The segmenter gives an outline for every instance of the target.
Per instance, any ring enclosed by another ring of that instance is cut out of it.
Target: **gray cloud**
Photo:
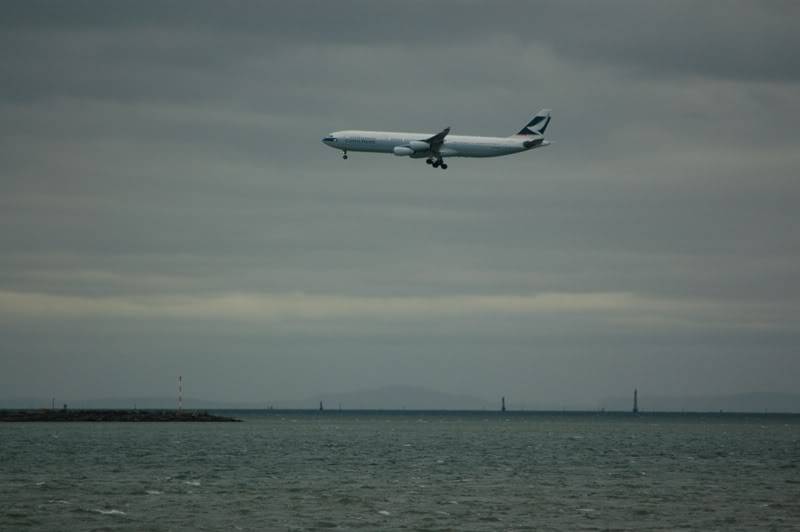
[[[108,59],[135,61],[146,59],[152,63],[183,69],[200,66],[219,66],[222,58],[229,62],[243,61],[270,49],[303,45],[358,45],[393,44],[408,49],[432,46],[464,45],[491,36],[501,36],[522,49],[531,46],[547,46],[571,61],[623,66],[668,79],[676,74],[731,79],[760,79],[797,80],[799,72],[791,53],[800,44],[792,23],[798,9],[794,2],[774,2],[758,5],[748,2],[710,2],[699,5],[693,2],[613,2],[596,5],[550,1],[533,3],[503,2],[489,5],[479,2],[409,2],[400,10],[395,5],[365,1],[342,4],[314,1],[284,3],[240,2],[235,5],[216,2],[145,2],[127,6],[101,7],[92,1],[57,4],[46,2],[16,2],[9,4],[3,24],[8,30],[46,32],[57,35],[96,38],[110,34],[147,36],[135,47],[110,43],[99,54]],[[215,47],[204,46],[204,41],[214,41]]]

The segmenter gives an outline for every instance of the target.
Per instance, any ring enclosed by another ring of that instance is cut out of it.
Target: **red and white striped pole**
[[[179,375],[178,380],[178,412],[181,412],[182,408],[182,376]]]

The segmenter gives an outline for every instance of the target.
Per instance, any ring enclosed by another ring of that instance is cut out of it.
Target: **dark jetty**
[[[0,422],[238,422],[242,420],[229,417],[210,414],[206,411],[145,410],[69,410],[42,409],[38,410],[0,410]]]

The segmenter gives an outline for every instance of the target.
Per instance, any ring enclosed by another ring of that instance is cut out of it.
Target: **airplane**
[[[544,139],[544,133],[551,119],[550,109],[542,109],[517,134],[505,137],[450,135],[450,126],[436,134],[349,130],[332,132],[321,140],[325,145],[343,151],[343,159],[348,159],[348,152],[392,153],[397,156],[407,156],[411,158],[425,158],[427,164],[435,168],[447,169],[448,165],[444,162],[444,157],[494,157],[507,155],[547,146],[552,143]]]

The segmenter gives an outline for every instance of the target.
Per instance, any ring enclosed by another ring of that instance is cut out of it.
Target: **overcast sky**
[[[374,2],[186,2],[3,2],[0,32],[0,397],[78,398],[174,394],[176,376],[182,373],[187,395],[222,401],[273,401],[392,385],[409,385],[529,405],[595,406],[605,397],[625,394],[685,395],[796,390],[800,370],[800,64],[797,2]],[[494,135],[512,135],[542,107],[553,109],[549,148],[497,159],[452,159],[446,172],[401,157],[352,153],[348,162],[319,139],[339,129],[372,129]]]

